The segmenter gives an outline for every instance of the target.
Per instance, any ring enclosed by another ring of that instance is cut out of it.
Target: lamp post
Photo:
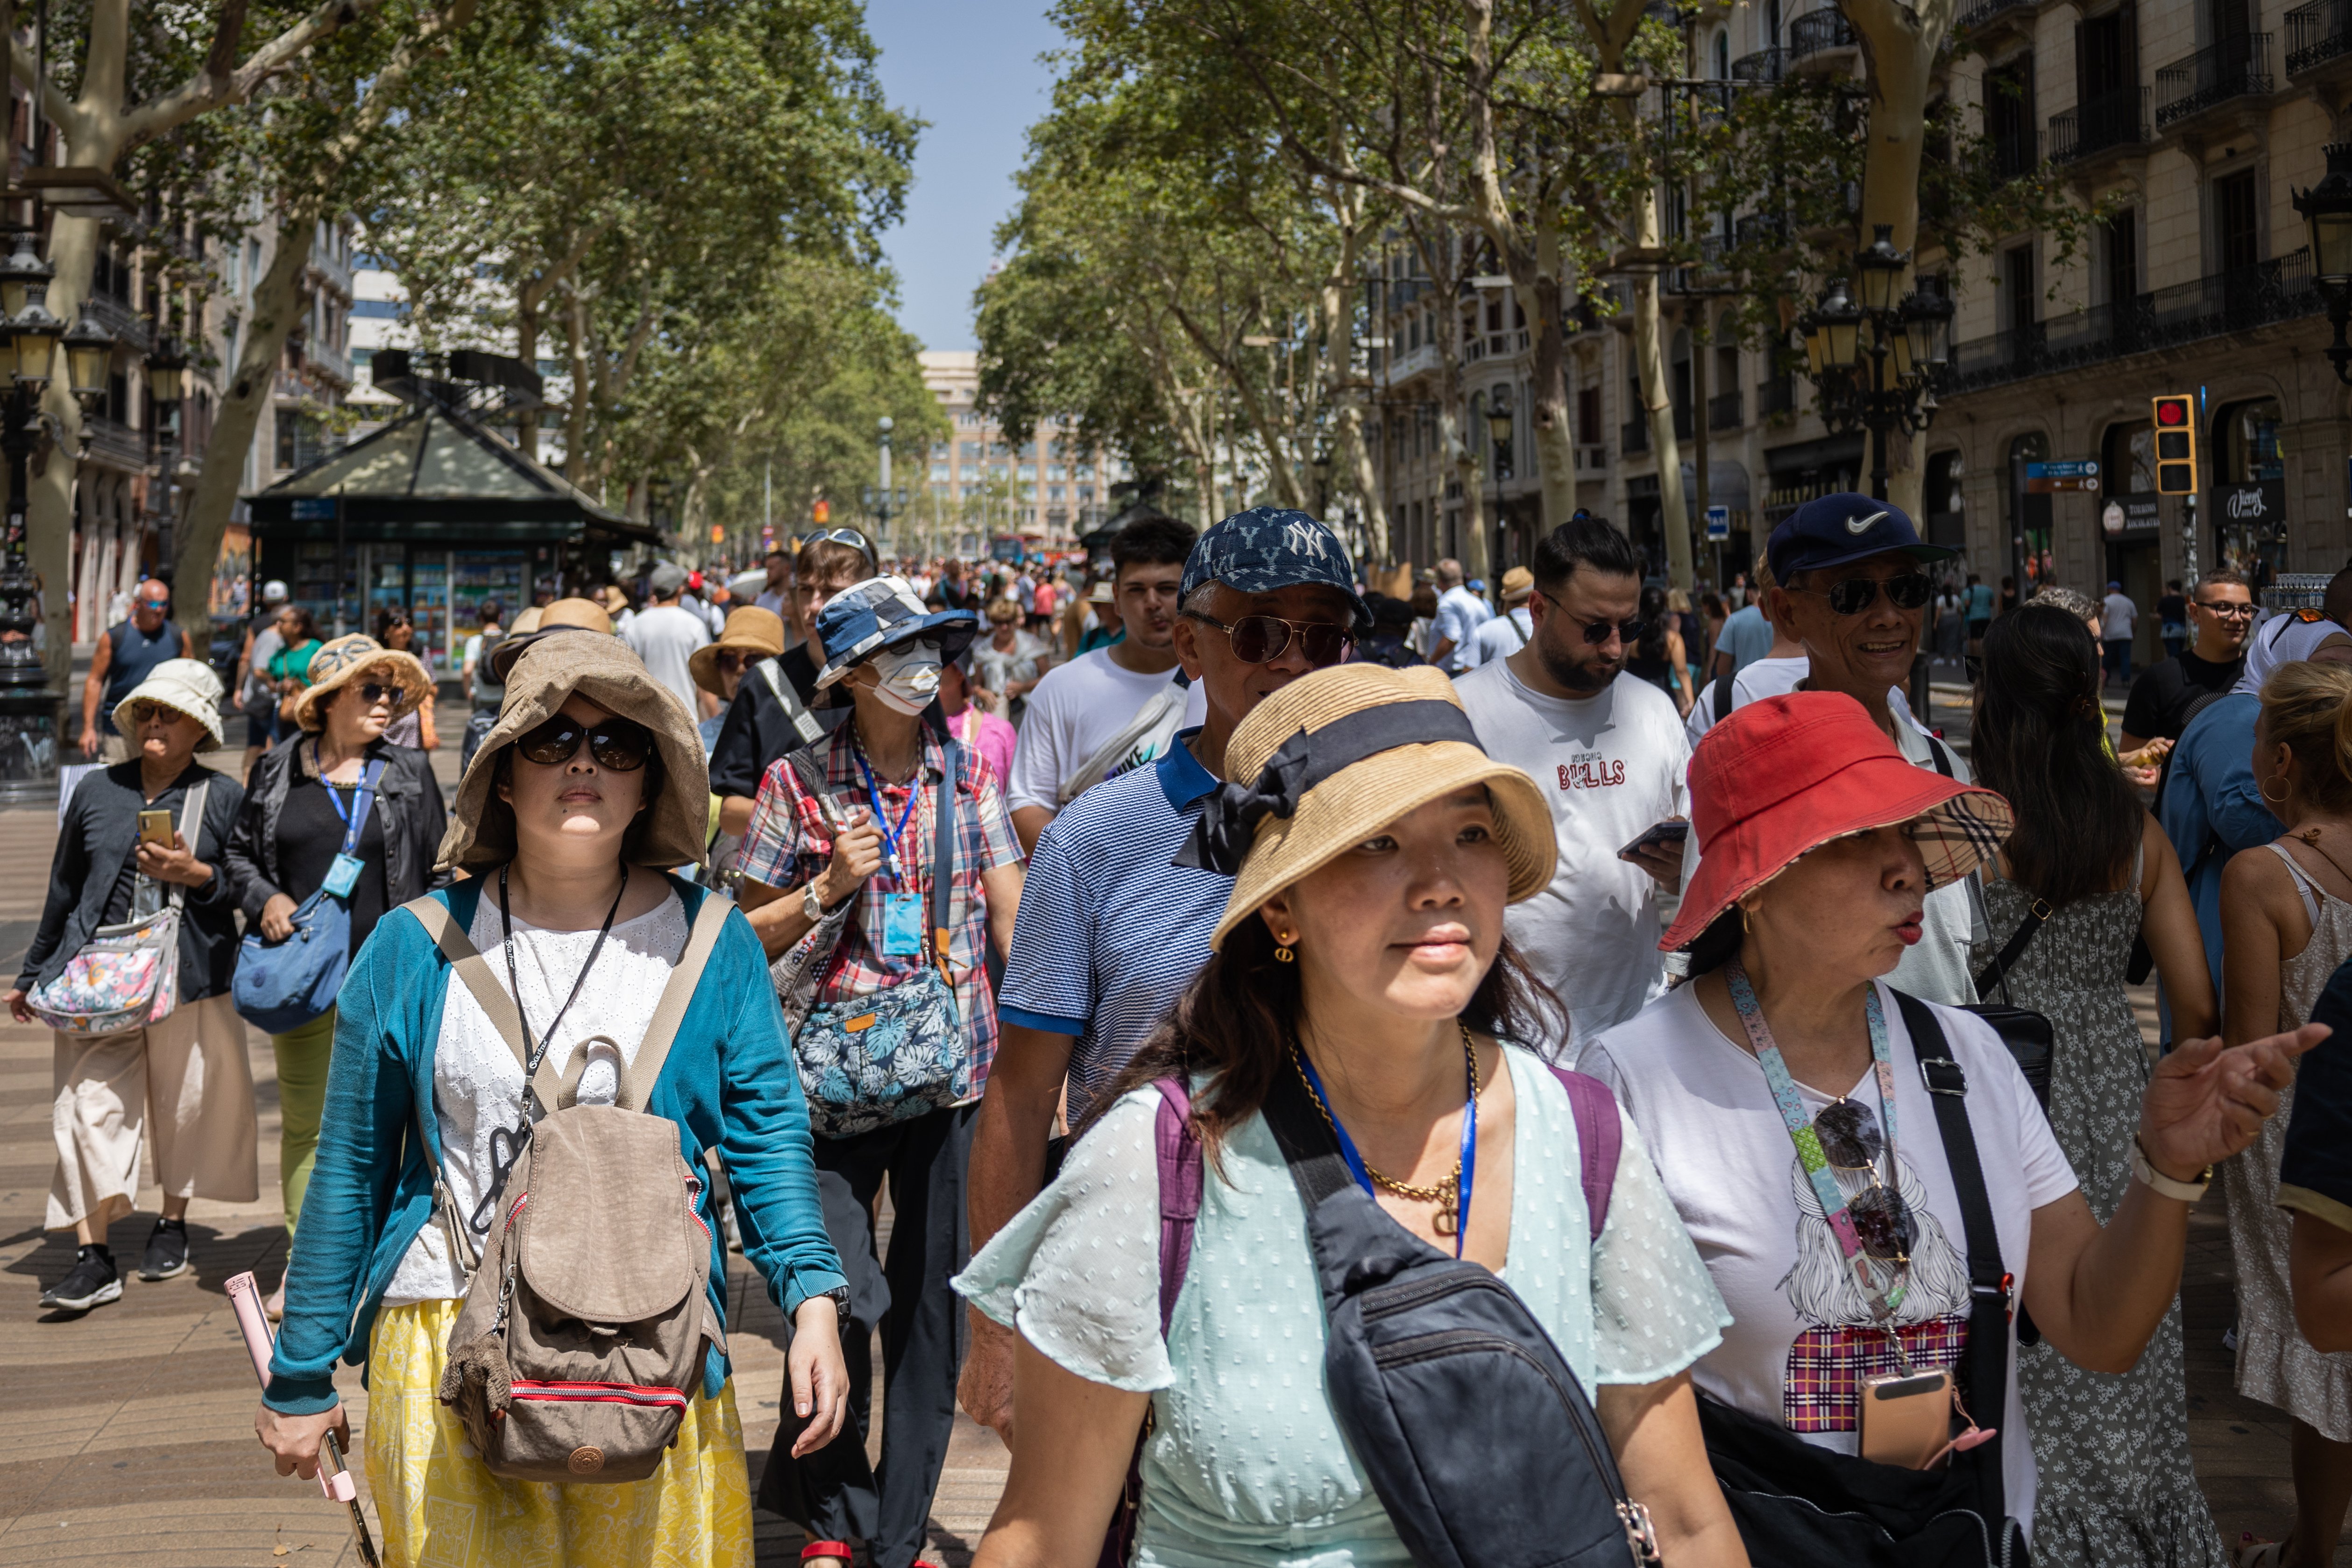
[[[2352,321],[2352,143],[2337,143],[2326,146],[2326,174],[2315,186],[2293,193],[2293,205],[2307,222],[2315,279],[2327,304],[2335,340],[2326,353],[2340,382],[2352,386],[2352,343],[2347,343],[2347,322]]]
[[[11,385],[0,404],[0,449],[8,463],[9,487],[5,538],[0,540],[0,798],[20,798],[55,787],[58,695],[51,689],[36,638],[41,631],[40,585],[26,555],[26,518],[32,458],[54,434],[54,426],[38,406],[65,325],[46,307],[46,294],[54,268],[37,256],[35,231],[21,227],[15,230],[13,254],[0,263],[0,368],[10,374]]]
[[[175,529],[177,515],[175,494],[181,414],[188,360],[176,339],[158,327],[154,337],[155,348],[145,359],[151,421],[155,431],[159,454],[158,492],[152,507],[163,519],[162,529],[167,535]]]
[[[1953,302],[1939,290],[1917,289],[1902,296],[1900,289],[1911,258],[1892,245],[1890,225],[1876,225],[1874,241],[1853,258],[1853,279],[1833,278],[1814,308],[1799,320],[1822,419],[1833,430],[1868,429],[1871,436],[1871,485],[1874,499],[1887,499],[1887,437],[1894,430],[1921,431],[1931,422],[1936,406],[1932,384],[1947,362]]]

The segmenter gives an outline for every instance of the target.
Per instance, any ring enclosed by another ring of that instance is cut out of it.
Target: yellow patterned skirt
[[[656,1475],[637,1483],[549,1484],[499,1479],[476,1459],[455,1414],[437,1401],[446,1336],[462,1303],[435,1300],[380,1311],[372,1333],[364,1444],[366,1473],[382,1524],[386,1568],[749,1568],[753,1559],[751,1511],[741,1433],[730,1385],[688,1405],[675,1445]]]

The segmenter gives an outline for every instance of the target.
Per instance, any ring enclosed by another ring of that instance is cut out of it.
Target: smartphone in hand
[[[1680,847],[1686,838],[1690,825],[1685,819],[1667,819],[1653,825],[1635,839],[1622,847],[1618,853],[1619,858],[1630,858],[1643,850],[1667,846]]]
[[[157,809],[142,809],[139,814],[139,842],[167,849],[172,847],[175,840],[175,829],[171,811]]]

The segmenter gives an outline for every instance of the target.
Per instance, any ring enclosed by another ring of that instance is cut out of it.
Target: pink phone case
[[[274,1345],[256,1277],[248,1271],[231,1278],[225,1284],[259,1383],[267,1388]],[[342,1464],[341,1455],[331,1436],[325,1446],[327,1457],[332,1459],[331,1475],[329,1464],[322,1461],[317,1476],[325,1496],[331,1500],[347,1503],[356,1500],[355,1480]]]

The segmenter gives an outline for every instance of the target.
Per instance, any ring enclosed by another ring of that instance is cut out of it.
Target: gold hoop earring
[[[1751,910],[1746,906],[1742,904],[1739,908],[1742,931],[1744,935],[1752,933]]]
[[[2265,802],[2273,805],[2284,805],[2288,795],[2283,792],[2279,797],[2272,797],[2268,793],[2267,783],[2258,782],[2258,789]]]
[[[1294,933],[1285,932],[1277,938],[1277,944],[1274,951],[1274,955],[1277,963],[1287,963],[1294,962],[1294,952],[1291,944],[1295,938]]]

